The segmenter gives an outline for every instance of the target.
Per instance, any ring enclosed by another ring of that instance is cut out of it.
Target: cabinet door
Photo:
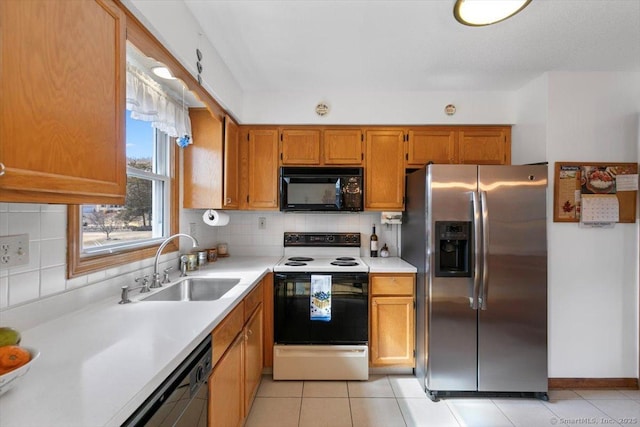
[[[250,209],[274,209],[278,207],[278,131],[275,129],[256,129],[248,131],[248,186],[247,207]]]
[[[426,129],[424,130],[410,130],[408,138],[406,158],[406,166],[410,168],[422,167],[431,162],[438,164],[444,164],[455,163],[456,131],[452,129]]]
[[[228,116],[225,116],[225,123],[224,148],[224,184],[223,205],[224,209],[238,209],[240,196],[239,185],[239,173],[240,166],[239,143],[238,139],[239,133],[237,124]]]
[[[0,201],[51,203],[87,203],[124,204],[126,188],[125,119],[125,15],[111,0],[71,1],[30,0],[26,1],[0,1],[0,117],[0,161],[4,166],[4,175],[0,175]]]
[[[462,128],[458,133],[459,149],[459,163],[466,164],[490,164],[497,165],[510,164],[510,127],[504,127],[470,128]]]
[[[243,352],[244,334],[240,333],[236,338],[228,350],[215,366],[209,380],[209,427],[226,427],[239,426],[244,418],[243,395]]]
[[[372,366],[386,366],[391,365],[414,366],[414,312],[413,297],[371,297],[371,362]]]
[[[404,210],[404,178],[405,174],[404,161],[404,133],[400,130],[374,130],[366,132],[365,193],[365,208],[372,210]]]
[[[263,364],[263,311],[262,304],[259,304],[247,322],[244,329],[245,344],[244,345],[245,364],[244,387],[244,402],[245,414],[248,414],[255,394],[261,379]]]
[[[190,109],[189,113],[192,127],[193,143],[183,150],[184,162],[184,168],[183,191],[184,195],[183,202],[185,208],[196,209],[221,208],[223,177],[222,171],[223,161],[223,124],[221,120],[214,116],[206,108]]]
[[[320,131],[316,130],[303,130],[283,129],[281,135],[281,141],[282,145],[281,154],[282,165],[320,165]]]
[[[346,165],[361,166],[363,162],[363,152],[362,147],[363,143],[362,139],[362,131],[358,129],[352,130],[325,130],[323,133],[323,163],[326,165]]]

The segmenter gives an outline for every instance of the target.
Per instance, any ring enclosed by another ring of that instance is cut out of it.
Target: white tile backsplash
[[[376,233],[379,238],[380,247],[386,243],[390,250],[391,256],[397,256],[398,250],[400,229],[398,225],[380,225],[380,213],[376,212],[350,213],[337,214],[329,213],[302,213],[262,212],[241,212],[227,211],[231,219],[227,226],[219,227],[206,227],[202,231],[207,234],[207,239],[212,242],[228,242],[230,255],[249,256],[260,255],[279,256],[283,255],[283,232],[360,232],[362,240],[360,256],[369,256],[369,238],[374,222],[376,226]],[[258,220],[262,216],[266,221],[266,229],[258,229]]]
[[[40,213],[31,211],[21,212],[10,211],[8,214],[8,234],[11,235],[27,233],[30,240],[40,240]],[[14,205],[11,203],[10,207]]]
[[[11,274],[8,279],[9,281],[9,305],[16,305],[27,301],[34,300],[40,297],[40,273],[38,270],[29,272],[16,274]]]
[[[5,277],[0,277],[0,309],[8,307],[9,303],[8,298],[8,276],[3,276]]]
[[[52,211],[43,211],[40,216],[40,233],[41,239],[64,239],[66,236],[66,212]]]
[[[65,291],[66,287],[66,282],[65,277],[66,271],[66,265],[40,269],[40,297],[54,294]]]
[[[64,265],[66,261],[66,239],[64,238],[57,239],[43,240],[40,243],[40,267],[44,268]]]
[[[152,273],[152,259],[135,262],[66,280],[66,206],[11,203],[0,203],[0,235],[28,233],[30,241],[30,260],[28,265],[10,269],[0,269],[0,310],[5,310],[36,301],[47,306],[58,307],[60,303],[47,299],[66,292],[82,290],[81,297],[76,298],[78,304],[89,301],[91,296],[109,294],[112,290],[132,281],[134,277]],[[361,256],[369,256],[369,239],[372,223],[376,224],[380,247],[386,242],[393,257],[398,254],[399,234],[400,227],[381,225],[379,212],[333,214],[329,213],[284,213],[277,211],[226,211],[230,216],[230,224],[222,227],[211,227],[204,224],[202,217],[204,210],[182,209],[179,230],[184,233],[189,233],[191,223],[195,224],[195,236],[199,241],[201,249],[213,247],[220,242],[228,243],[230,256],[283,256],[283,232],[360,232],[362,236]],[[160,257],[160,269],[177,266],[177,253],[171,253]],[[179,239],[181,252],[192,251],[191,246],[187,239]],[[260,216],[266,219],[266,229],[259,229],[258,223]]]
[[[11,212],[22,212],[20,213],[31,212],[37,213],[41,212],[42,205],[38,204],[18,203],[8,203],[8,211]]]

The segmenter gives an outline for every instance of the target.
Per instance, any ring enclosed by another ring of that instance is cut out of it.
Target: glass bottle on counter
[[[372,233],[370,239],[370,256],[373,257],[377,257],[378,255],[378,236],[376,235],[375,224],[373,224],[373,228]]]

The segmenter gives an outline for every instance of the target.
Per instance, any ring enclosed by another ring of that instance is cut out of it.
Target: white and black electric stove
[[[361,240],[360,233],[298,233],[286,232],[284,236],[284,256],[274,268],[275,272],[350,272],[367,273],[369,268],[359,257]]]
[[[288,233],[284,235],[284,256],[274,268],[274,355],[273,378],[277,380],[366,380],[368,376],[368,267],[360,258],[360,233]]]

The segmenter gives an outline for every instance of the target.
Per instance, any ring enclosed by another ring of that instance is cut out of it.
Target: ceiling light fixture
[[[516,14],[526,7],[532,0],[456,0],[453,13],[457,21],[465,25],[472,26],[481,26],[490,25],[504,20]]]
[[[163,66],[155,66],[157,67],[152,67],[152,72],[157,76],[164,79],[171,80],[175,80],[175,78],[167,67]]]

